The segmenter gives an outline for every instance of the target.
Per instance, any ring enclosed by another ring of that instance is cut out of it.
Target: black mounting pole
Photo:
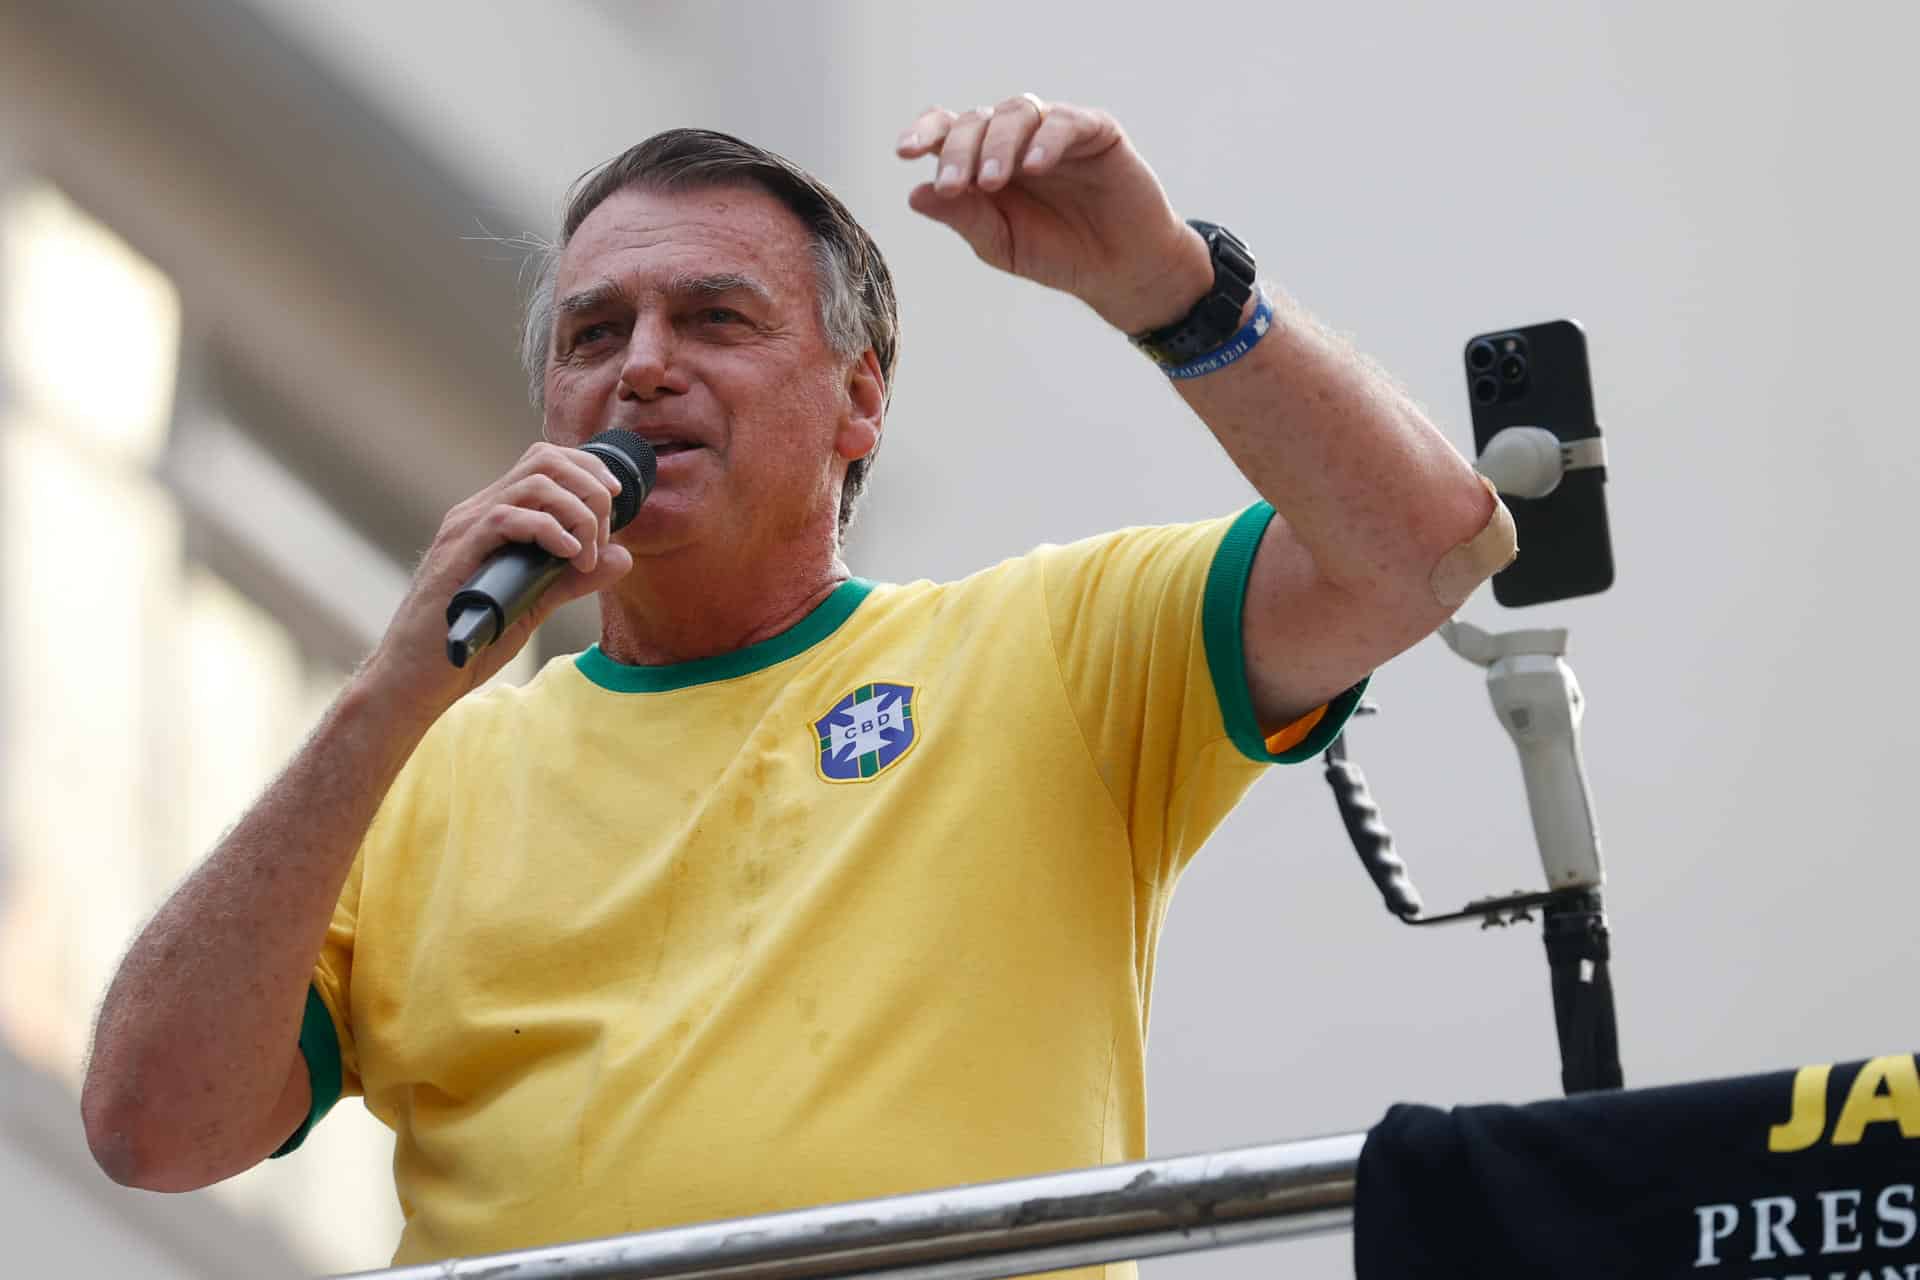
[[[1568,1095],[1623,1087],[1623,1077],[1618,1048],[1617,1025],[1610,976],[1610,937],[1598,891],[1564,895],[1542,906],[1543,938],[1548,957],[1564,1091]]]

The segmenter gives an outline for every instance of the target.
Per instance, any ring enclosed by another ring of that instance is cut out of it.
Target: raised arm
[[[1440,625],[1472,590],[1514,555],[1512,521],[1491,490],[1391,380],[1311,319],[1297,303],[1269,286],[1275,318],[1244,358],[1175,386],[1275,512],[1253,564],[1243,625],[1248,679],[1263,728],[1278,729],[1336,694]],[[1110,114],[1024,95],[965,115],[934,107],[917,118],[898,142],[901,157],[936,156],[936,179],[912,190],[911,207],[955,230],[990,265],[1078,296],[1108,323],[1130,335],[1173,323],[1210,290],[1214,275],[1205,241],[1177,215],[1152,171]],[[1254,315],[1258,293],[1245,304],[1243,322]]]

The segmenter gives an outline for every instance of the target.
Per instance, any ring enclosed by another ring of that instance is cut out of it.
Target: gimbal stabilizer
[[[1440,636],[1457,655],[1485,669],[1496,714],[1518,750],[1532,821],[1548,883],[1546,890],[1476,899],[1457,911],[1428,917],[1358,767],[1347,756],[1344,732],[1326,752],[1326,774],[1350,838],[1391,913],[1408,924],[1425,925],[1479,919],[1484,927],[1520,922],[1541,911],[1549,961],[1566,1093],[1622,1086],[1609,967],[1610,947],[1601,894],[1604,877],[1592,800],[1582,761],[1579,732],[1586,702],[1565,657],[1566,629],[1535,629],[1492,634],[1456,619],[1439,628]],[[1492,438],[1476,466],[1505,495],[1533,498],[1552,492],[1564,471],[1606,463],[1599,439],[1566,446],[1542,428],[1513,426]]]

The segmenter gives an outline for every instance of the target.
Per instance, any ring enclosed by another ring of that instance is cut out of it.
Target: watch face
[[[1256,273],[1252,256],[1241,241],[1221,225],[1191,218],[1188,223],[1206,239],[1215,274],[1212,287],[1183,318],[1165,327],[1133,338],[1136,344],[1162,366],[1182,364],[1225,345],[1238,328],[1240,316],[1251,293]]]
[[[1211,255],[1217,259],[1221,254],[1223,243],[1237,250],[1237,258],[1251,264],[1252,256],[1245,242],[1227,228],[1219,224],[1191,218],[1187,223],[1201,234],[1206,241]]]

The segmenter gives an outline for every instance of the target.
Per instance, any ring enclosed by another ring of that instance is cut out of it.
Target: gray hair
[[[521,338],[521,357],[534,407],[544,410],[544,378],[553,329],[557,275],[561,253],[589,214],[611,195],[629,188],[668,192],[737,185],[759,188],[776,198],[801,220],[811,237],[822,327],[830,349],[849,361],[871,347],[881,369],[885,397],[889,403],[898,359],[898,308],[892,277],[876,243],[827,186],[785,158],[730,135],[709,130],[677,129],[654,135],[580,178],[569,192],[558,242],[536,246],[537,279],[526,305]],[[837,534],[843,541],[858,500],[864,490],[875,450],[848,465],[837,520]]]

